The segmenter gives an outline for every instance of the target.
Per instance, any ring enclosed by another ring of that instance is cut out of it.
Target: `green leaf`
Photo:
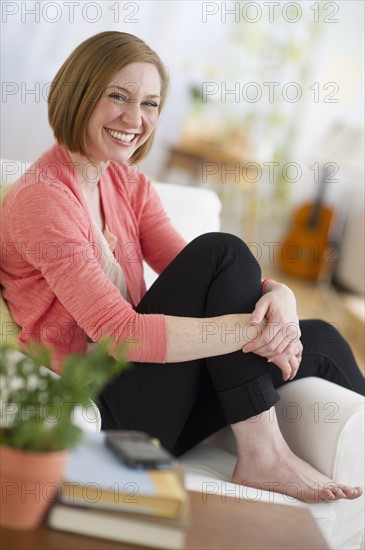
[[[128,366],[123,356],[124,348],[117,350],[121,359],[115,360],[109,353],[111,339],[105,339],[96,345],[90,355],[71,354],[65,359],[61,377],[55,377],[42,367],[51,365],[51,351],[46,346],[33,342],[27,346],[27,356],[15,352],[10,346],[0,345],[1,418],[0,431],[0,440],[1,444],[20,449],[37,452],[48,452],[72,448],[78,443],[82,433],[72,422],[75,408],[79,405],[87,406],[91,400],[95,400],[105,386],[109,383]]]

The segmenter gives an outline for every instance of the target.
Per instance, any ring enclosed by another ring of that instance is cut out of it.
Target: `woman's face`
[[[91,158],[97,162],[110,160],[124,162],[128,161],[137,148],[146,142],[156,126],[159,114],[160,92],[161,85],[158,69],[151,63],[140,62],[129,64],[116,73],[93,110],[86,129],[86,145]]]

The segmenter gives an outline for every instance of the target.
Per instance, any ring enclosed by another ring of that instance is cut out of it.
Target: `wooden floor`
[[[311,282],[304,281],[287,275],[271,265],[267,267],[263,266],[263,276],[273,278],[288,285],[296,295],[299,318],[303,319],[314,318],[322,319],[333,324],[348,341],[352,349],[359,366],[365,375],[365,326],[363,321],[347,307],[347,301],[348,295],[342,293],[327,285],[321,285]]]

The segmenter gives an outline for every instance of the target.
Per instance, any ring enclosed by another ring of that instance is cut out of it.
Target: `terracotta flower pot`
[[[19,529],[31,529],[37,527],[41,522],[48,508],[57,496],[60,490],[60,483],[69,455],[69,451],[42,453],[27,452],[3,446],[0,446],[0,467],[1,489],[0,514],[0,524],[5,527]]]

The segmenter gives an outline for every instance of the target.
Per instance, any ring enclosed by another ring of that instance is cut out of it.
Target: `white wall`
[[[2,156],[6,158],[22,158],[31,161],[38,157],[53,141],[52,133],[48,126],[46,101],[48,85],[65,59],[80,42],[92,35],[107,30],[118,30],[138,35],[160,54],[171,74],[172,80],[170,97],[160,124],[161,130],[157,142],[164,143],[173,139],[177,140],[182,118],[187,108],[187,101],[184,66],[187,59],[214,56],[214,52],[220,45],[219,33],[223,35],[226,29],[218,20],[217,30],[212,33],[212,26],[207,29],[201,22],[201,3],[192,1],[175,2],[171,1],[161,2],[150,1],[136,2],[97,1],[64,2],[60,0],[51,2],[2,2],[2,106]],[[154,147],[154,155],[158,158],[158,147]],[[153,160],[151,164],[155,167],[158,160]]]
[[[291,2],[281,2],[275,13],[273,22],[269,21],[269,10],[260,2],[251,2],[252,10],[256,7],[262,9],[261,21],[253,22],[254,11],[245,11],[249,2],[153,1],[120,2],[112,1],[90,1],[68,2],[60,0],[43,2],[21,1],[2,1],[2,93],[1,155],[6,158],[21,158],[32,162],[54,141],[48,125],[46,97],[48,84],[71,51],[84,39],[100,31],[115,29],[137,34],[158,51],[170,70],[172,85],[166,108],[161,118],[156,141],[150,156],[140,166],[155,177],[159,175],[168,144],[178,141],[182,123],[189,109],[188,86],[195,80],[218,80],[227,73],[243,84],[249,76],[253,79],[256,63],[253,55],[248,73],[244,72],[249,63],[233,43],[238,31],[249,35],[258,24],[284,38],[295,24],[300,35],[305,17],[294,23],[283,21],[283,14]],[[331,8],[320,14],[316,26],[319,31],[318,43],[311,55],[306,82],[300,82],[303,88],[311,83],[319,82],[321,101],[314,102],[313,91],[306,90],[301,106],[300,125],[291,153],[293,161],[300,163],[309,175],[290,189],[296,201],[314,192],[313,173],[307,168],[320,157],[319,146],[329,128],[338,121],[363,126],[363,2],[342,0],[325,4]],[[325,103],[323,86],[329,82],[336,82],[340,91],[334,95],[339,103]],[[297,78],[294,62],[280,74],[281,84]],[[319,3],[303,1],[298,3],[306,18],[315,16],[315,12],[309,8]],[[246,111],[258,114],[268,106],[263,101],[245,105]],[[270,56],[269,38],[265,48],[257,54],[257,66],[262,62],[261,55]],[[243,104],[232,105],[230,115],[234,117],[235,106],[238,114]],[[217,108],[223,110],[229,105],[218,101]],[[239,10],[234,14],[224,13],[238,6]],[[260,161],[270,161],[269,152]],[[292,121],[289,114],[286,124],[290,127]],[[210,66],[215,74],[208,75]],[[258,141],[264,142],[265,134]]]
[[[263,98],[253,104],[238,98],[216,96],[210,107],[210,116],[219,120],[240,122],[244,129],[248,120],[255,120],[252,136],[254,143],[253,158],[262,163],[272,161],[274,152],[281,149],[286,157],[283,162],[294,162],[302,169],[301,179],[288,185],[286,211],[277,216],[271,196],[275,186],[264,172],[257,184],[261,202],[262,218],[257,236],[261,242],[279,239],[296,203],[314,199],[318,185],[310,168],[314,163],[335,162],[339,168],[335,183],[329,186],[326,198],[336,205],[344,217],[354,188],[363,187],[363,167],[364,85],[364,3],[356,0],[279,2],[206,2],[191,0],[168,1],[50,0],[40,2],[18,0],[1,2],[1,56],[2,78],[1,127],[1,157],[33,161],[54,142],[47,120],[47,92],[49,84],[65,59],[80,42],[98,32],[115,29],[138,35],[153,47],[165,62],[171,74],[171,89],[152,151],[140,166],[153,177],[160,177],[169,144],[179,142],[182,125],[190,109],[188,88],[193,84],[214,81],[221,90],[225,84],[229,90],[236,84],[242,88],[247,82],[257,82],[264,90]],[[225,186],[225,207],[223,211],[223,229],[240,234],[241,218],[246,214],[238,190]],[[343,238],[346,245],[346,264],[364,263],[357,243],[353,242],[350,224]],[[283,102],[280,92],[287,82],[296,82],[304,92],[298,104]],[[264,81],[279,83],[274,103],[268,101]],[[339,134],[335,141],[332,129],[338,123],[356,128]],[[360,227],[364,227],[363,212],[350,212],[348,219],[359,219]],[[270,120],[281,114],[285,117],[276,127]],[[296,5],[302,16],[294,22]],[[308,28],[317,36],[308,41]],[[330,91],[335,102],[328,102]],[[363,279],[363,271],[357,268],[357,272]],[[284,151],[281,142],[286,140]]]
[[[344,194],[348,194],[350,185],[363,185],[364,167],[364,33],[364,3],[357,1],[348,2],[336,2],[340,8],[334,18],[340,19],[338,23],[325,25],[322,37],[313,68],[312,82],[318,82],[319,97],[314,97],[315,91],[311,90],[303,118],[295,153],[306,168],[316,161],[325,162],[334,162],[340,167],[335,179],[340,179],[328,188],[328,196],[333,202],[338,204]],[[297,198],[304,199],[312,196],[316,188],[312,172],[307,172],[311,175],[304,186],[296,191]],[[354,131],[339,133],[335,144],[333,129],[336,124],[352,127]],[[323,89],[327,83],[327,90]]]

